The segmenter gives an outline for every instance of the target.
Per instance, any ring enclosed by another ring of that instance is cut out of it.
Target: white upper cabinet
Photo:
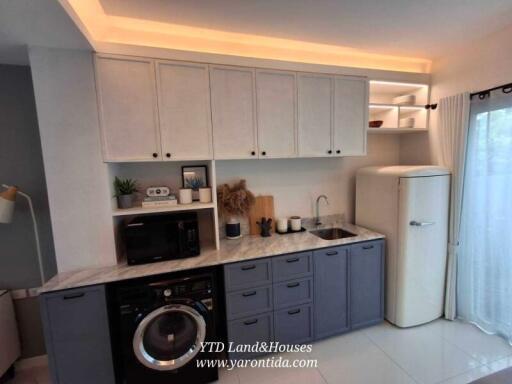
[[[210,66],[210,83],[213,133],[214,153],[215,159],[234,159],[255,158],[257,154],[257,149],[255,109],[254,69],[250,68],[219,66]]]
[[[257,70],[256,75],[257,113],[258,143],[259,153],[259,158],[287,158],[296,156],[296,76],[294,72],[275,71],[267,70]]]
[[[298,135],[299,155],[302,157],[315,157],[330,156],[332,153],[332,115],[333,77],[317,74],[298,74]]]
[[[353,78],[336,76],[334,80],[334,114],[333,137],[333,153],[338,156],[345,156],[366,155],[366,143],[368,120],[368,83],[366,79],[362,78]]]
[[[209,82],[208,65],[179,62],[157,61],[156,66],[158,93],[158,106],[160,121],[162,156],[164,160],[192,160],[209,159],[213,157]]]
[[[365,155],[368,118],[368,81],[364,78],[308,73],[161,60],[100,54],[95,57],[98,104],[104,160],[110,162],[235,159],[350,156]]]
[[[160,138],[158,122],[157,100],[153,61],[144,59],[127,59],[103,55],[98,55],[95,60],[99,111],[103,148],[104,161],[143,161],[160,159]]]

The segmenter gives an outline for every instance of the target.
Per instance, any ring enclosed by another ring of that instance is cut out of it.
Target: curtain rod
[[[512,83],[508,83],[503,85],[491,88],[470,94],[470,98],[471,100],[474,96],[478,96],[480,99],[484,99],[491,94],[489,92],[500,89],[505,93],[507,93],[507,94],[512,92]]]

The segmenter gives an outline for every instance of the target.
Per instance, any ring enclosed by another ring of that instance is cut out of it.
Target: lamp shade
[[[11,223],[14,211],[17,188],[15,187],[10,187],[5,191],[0,193],[0,223]]]

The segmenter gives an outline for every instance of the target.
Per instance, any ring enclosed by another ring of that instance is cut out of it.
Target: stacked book
[[[170,195],[168,196],[147,196],[143,199],[142,203],[142,207],[164,207],[177,205],[177,199],[175,195]]]

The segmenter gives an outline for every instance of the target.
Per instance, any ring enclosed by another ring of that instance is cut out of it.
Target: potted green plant
[[[221,215],[225,218],[226,224],[226,237],[229,239],[235,239],[241,237],[240,224],[240,218],[243,217],[248,216],[250,209],[255,201],[255,197],[246,187],[246,180],[240,180],[240,181],[231,186],[227,184],[220,185],[217,192],[218,196],[218,204]]]
[[[135,180],[131,179],[121,179],[116,176],[114,180],[114,185],[115,197],[117,198],[118,208],[123,209],[131,208],[133,205],[133,201],[135,192],[137,192],[137,184]]]

